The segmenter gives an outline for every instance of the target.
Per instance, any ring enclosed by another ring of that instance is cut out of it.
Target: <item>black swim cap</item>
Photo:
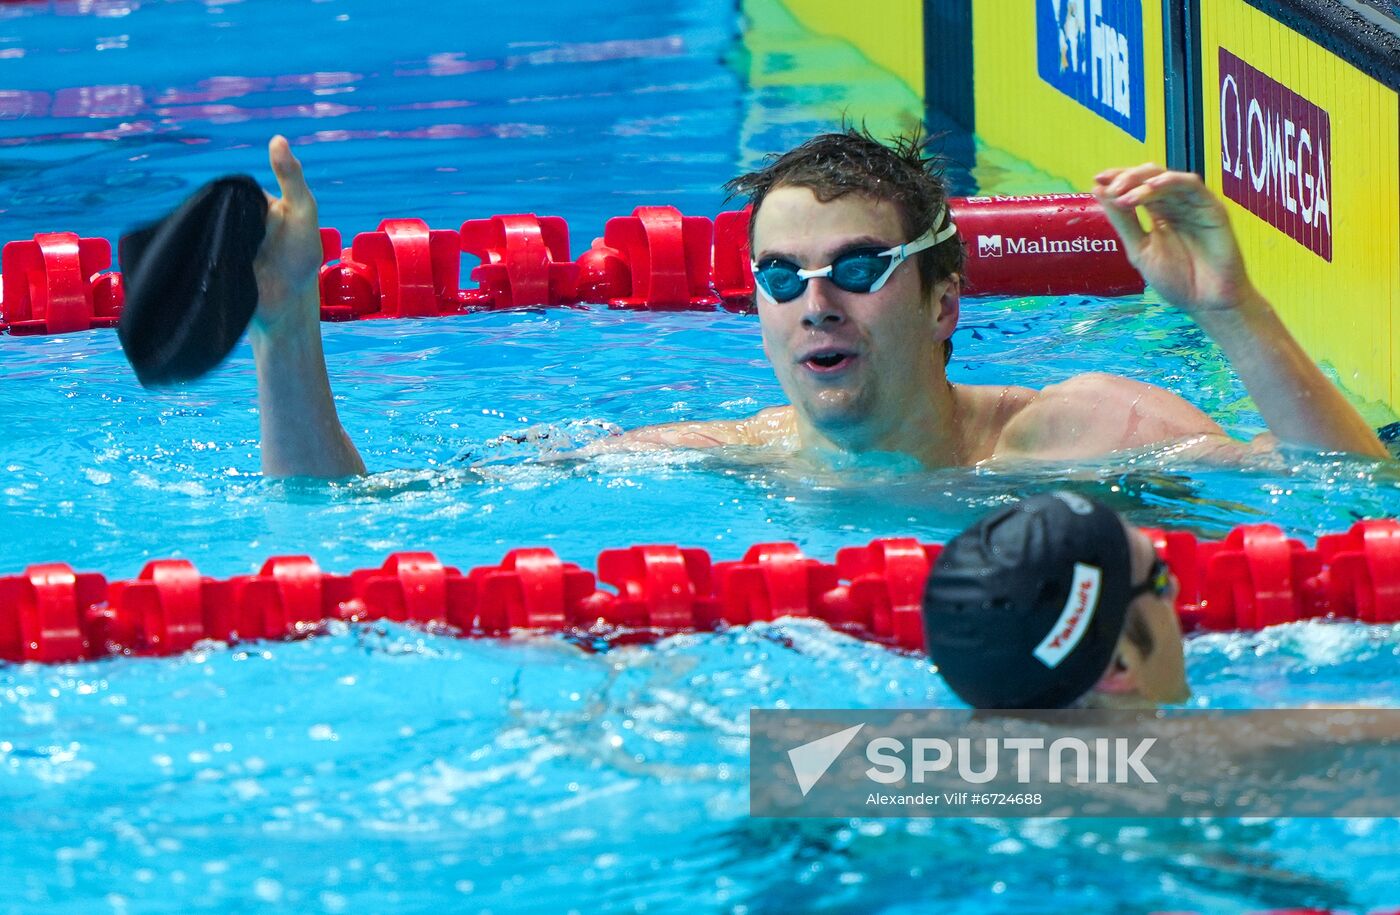
[[[1131,562],[1127,534],[1118,515],[1104,505],[1069,492],[1040,495],[984,517],[946,545],[927,579],[923,608],[927,649],[952,691],[975,708],[1051,709],[1069,706],[1089,692],[1108,669],[1124,627],[1130,590]]]
[[[126,299],[118,324],[118,338],[140,382],[146,386],[171,384],[196,379],[218,366],[234,347],[252,319],[259,298],[253,264],[265,234],[267,197],[253,178],[241,175],[221,178],[198,189],[174,211],[153,224],[124,235],[119,241],[119,260],[126,284]]]

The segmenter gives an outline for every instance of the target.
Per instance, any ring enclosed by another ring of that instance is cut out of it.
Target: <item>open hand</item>
[[[1127,169],[1111,169],[1098,174],[1093,192],[1123,241],[1128,258],[1144,277],[1167,301],[1197,317],[1236,308],[1258,296],[1249,279],[1224,206],[1195,174],[1171,171],[1149,164]],[[1137,207],[1145,209],[1151,227],[1144,231],[1138,219]]]
[[[265,236],[254,263],[259,299],[254,319],[254,328],[264,333],[276,332],[287,322],[314,322],[318,320],[316,286],[322,255],[316,203],[305,181],[301,165],[291,151],[287,140],[279,134],[269,142],[269,160],[282,194],[280,199],[269,194]]]

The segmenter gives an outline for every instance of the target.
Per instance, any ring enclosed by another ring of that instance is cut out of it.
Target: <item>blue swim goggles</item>
[[[841,255],[826,267],[810,270],[801,269],[790,261],[775,257],[751,263],[757,287],[769,301],[777,304],[791,301],[802,295],[810,279],[826,277],[838,288],[851,293],[867,294],[879,291],[900,264],[913,255],[941,243],[956,233],[956,226],[951,221],[937,232],[932,228],[910,242],[881,251],[874,249],[857,249]],[[942,220],[945,212],[941,207],[933,222],[935,226]]]

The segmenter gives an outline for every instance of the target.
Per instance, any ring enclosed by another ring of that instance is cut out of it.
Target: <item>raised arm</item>
[[[322,257],[316,203],[306,183],[299,161],[293,156],[285,138],[276,135],[269,144],[269,159],[283,196],[279,199],[270,196],[265,238],[254,264],[260,300],[249,332],[257,369],[263,474],[269,477],[295,476],[333,478],[366,473],[364,464],[340,422],[332,396],[322,347],[317,279]]]
[[[1154,164],[1108,171],[1097,175],[1095,193],[1124,243],[1129,259],[1164,299],[1187,312],[1216,341],[1237,372],[1274,435],[1283,442],[1374,457],[1389,456],[1372,429],[1314,363],[1249,279],[1223,203],[1194,174],[1168,171]],[[1151,227],[1144,230],[1136,214],[1139,206],[1146,211]]]

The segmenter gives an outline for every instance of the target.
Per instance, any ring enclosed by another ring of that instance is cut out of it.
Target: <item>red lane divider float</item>
[[[464,222],[459,231],[461,250],[482,260],[470,276],[479,283],[478,289],[467,293],[469,305],[486,308],[549,307],[573,304],[578,301],[579,265],[569,261],[569,229],[564,219],[556,216],[537,217],[533,214],[500,216]]]
[[[220,580],[202,576],[188,560],[153,560],[131,581],[114,581],[58,563],[32,564],[20,575],[0,576],[0,660],[62,663],[116,654],[165,655],[181,652],[206,639],[227,642],[288,638],[315,633],[325,621],[387,620],[453,628],[465,636],[504,636],[518,631],[591,632],[627,640],[793,617],[815,618],[855,636],[914,651],[923,648],[921,601],[924,582],[942,547],[908,538],[889,538],[839,550],[833,564],[809,558],[793,543],[755,544],[737,561],[714,562],[704,550],[652,544],[602,551],[594,574],[541,548],[512,549],[499,564],[459,571],[426,552],[393,553],[380,567],[338,575],[325,573],[307,556],[273,557],[255,574]],[[1238,526],[1222,541],[1200,541],[1188,533],[1148,530],[1159,553],[1172,567],[1181,586],[1176,606],[1186,631],[1252,630],[1292,621],[1326,618],[1400,624],[1400,520],[1359,521],[1347,533],[1323,536],[1310,548],[1271,525]]]
[[[670,206],[646,206],[607,221],[603,235],[575,260],[570,260],[569,227],[562,217],[519,214],[467,220],[457,229],[434,229],[420,219],[384,219],[375,231],[359,233],[345,249],[338,229],[322,228],[323,262],[319,278],[322,320],[442,316],[469,311],[600,303],[623,309],[723,309],[745,312],[754,310],[748,210],[724,212],[714,218],[687,216]],[[1091,195],[951,198],[948,205],[967,249],[966,288],[969,295],[1123,295],[1143,291],[1143,281],[1122,253],[1116,234]],[[124,300],[121,273],[111,271],[111,246],[105,239],[81,238],[72,233],[49,233],[4,245],[0,263],[0,333],[55,334],[115,325]],[[480,259],[470,276],[475,288],[460,287],[461,252]]]
[[[14,335],[37,335],[66,333],[98,327],[115,327],[124,296],[120,273],[101,273],[111,265],[111,246],[106,239],[80,238],[75,233],[39,233],[32,240],[8,242],[0,251],[0,328]]]
[[[1144,287],[1141,276],[1123,254],[1117,234],[1092,194],[1066,194],[1056,195],[968,197],[950,201],[950,209],[966,248],[966,295],[1083,295],[1116,296],[1140,293]]]

